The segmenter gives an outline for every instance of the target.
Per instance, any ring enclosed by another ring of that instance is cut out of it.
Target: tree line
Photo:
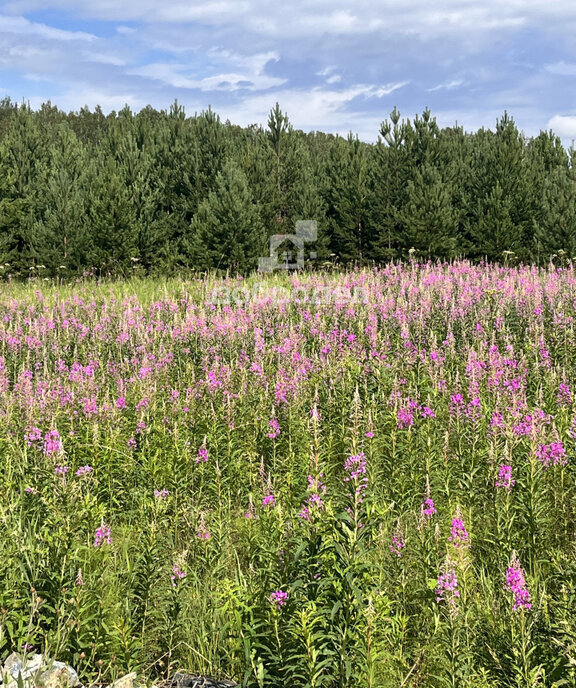
[[[129,107],[106,115],[99,107],[67,113],[47,102],[36,111],[5,98],[0,105],[0,273],[17,277],[37,274],[66,276],[89,270],[102,274],[167,273],[186,268],[247,272],[257,266],[258,257],[267,255],[270,235],[292,232],[298,219],[316,219],[319,239],[312,248],[318,265],[371,264],[410,256],[547,263],[553,255],[576,257],[576,152],[565,148],[551,131],[526,138],[506,112],[494,128],[469,133],[459,126],[440,128],[428,109],[411,119],[402,117],[396,108],[382,124],[376,144],[364,143],[351,133],[348,138],[320,132],[305,133],[294,128],[278,104],[271,110],[267,126],[240,127],[224,121],[211,109],[190,117],[178,103],[161,112],[149,106],[134,114]]]

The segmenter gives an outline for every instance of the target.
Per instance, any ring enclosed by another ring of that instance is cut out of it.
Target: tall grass
[[[132,669],[157,680],[179,670],[234,679],[249,687],[576,686],[576,505],[574,376],[576,369],[576,273],[572,270],[475,266],[463,263],[391,265],[383,270],[332,274],[254,276],[247,280],[136,281],[111,284],[5,286],[0,304],[0,651],[42,649],[77,666],[83,681],[109,681]],[[244,299],[222,303],[222,294]],[[347,300],[355,288],[362,298]]]

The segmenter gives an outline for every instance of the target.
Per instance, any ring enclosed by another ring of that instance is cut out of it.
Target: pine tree
[[[89,196],[86,172],[88,161],[85,151],[76,136],[66,124],[59,124],[53,145],[49,148],[49,158],[39,171],[36,185],[36,192],[42,199],[41,207],[36,209],[34,222],[31,229],[31,253],[37,263],[44,265],[50,274],[63,274],[62,269],[75,273],[85,267],[91,232],[87,229],[87,211],[86,206]]]
[[[576,152],[571,150],[571,158],[572,162],[571,171],[557,166],[546,179],[544,183],[539,216],[534,222],[535,258],[541,262],[545,262],[554,254],[558,255],[561,251],[567,259],[576,260],[576,178],[572,171],[576,162]]]
[[[265,255],[266,246],[265,235],[258,208],[255,204],[245,174],[235,161],[228,161],[216,177],[215,188],[201,203],[197,213],[191,224],[191,235],[187,245],[187,252],[194,266],[203,269],[215,268],[236,273],[244,273],[256,267],[258,257]]]
[[[137,249],[137,225],[131,200],[131,189],[126,185],[124,173],[114,160],[105,157],[93,160],[87,171],[91,198],[87,214],[88,230],[91,234],[92,239],[87,258],[87,267],[94,267],[102,273],[123,274],[132,269],[134,259],[140,260]]]
[[[379,262],[400,255],[405,244],[404,228],[401,212],[407,201],[407,187],[411,174],[411,163],[409,153],[413,131],[409,121],[402,121],[400,113],[395,107],[390,115],[390,119],[383,122],[380,129],[380,135],[374,151],[374,164],[371,171],[370,184],[372,198],[370,223],[373,227],[369,249],[371,257]]]
[[[405,206],[401,212],[401,216],[405,227],[405,241],[412,247],[432,257],[450,258],[455,254],[457,246],[457,235],[458,217],[453,205],[450,185],[443,181],[439,170],[430,163],[424,163],[421,168],[416,170],[414,176],[408,183],[408,198]]]
[[[326,205],[319,188],[318,179],[318,171],[314,169],[310,154],[303,140],[302,132],[292,132],[294,138],[286,156],[286,167],[292,171],[286,186],[286,219],[288,226],[288,233],[294,232],[296,223],[301,220],[312,220],[316,222],[317,232],[317,238],[315,242],[305,245],[305,257],[312,255],[314,261],[324,261],[329,258],[330,252],[326,213]]]
[[[529,260],[531,254],[533,223],[534,199],[526,171],[525,154],[525,143],[512,118],[505,113],[497,122],[495,133],[480,130],[476,136],[467,184],[467,207],[465,212],[466,220],[464,230],[474,257],[486,257],[492,260],[503,260],[503,252],[512,251],[518,259]]]
[[[48,163],[47,138],[40,128],[35,114],[27,107],[21,105],[11,119],[5,135],[0,145],[0,250],[2,254],[2,263],[8,263],[9,271],[13,274],[27,275],[34,261],[31,250],[31,229],[35,216],[42,208],[43,197],[35,192],[39,170]]]
[[[326,191],[332,251],[344,262],[356,262],[365,260],[368,255],[370,243],[370,205],[372,198],[369,182],[370,148],[351,133],[346,140],[338,139],[332,147],[326,175]]]

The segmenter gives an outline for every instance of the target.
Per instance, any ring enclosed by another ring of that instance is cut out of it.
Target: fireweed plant
[[[0,303],[0,659],[13,650],[45,651],[78,667],[83,683],[108,682],[133,669],[155,681],[181,670],[235,680],[247,687],[313,688],[427,686],[576,686],[576,411],[573,393],[576,375],[576,271],[572,269],[415,263],[347,273],[279,274],[221,281],[209,275],[198,279],[4,286]],[[246,295],[258,281],[257,297],[221,303],[210,296],[223,290]],[[319,289],[340,294],[361,287],[364,299],[314,299]],[[293,290],[296,299],[276,298]]]

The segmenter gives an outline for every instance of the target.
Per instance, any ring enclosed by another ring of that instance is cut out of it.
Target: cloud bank
[[[493,125],[506,109],[529,136],[550,127],[568,142],[576,136],[576,48],[572,38],[576,24],[576,4],[562,0],[552,3],[541,0],[468,1],[440,0],[435,5],[419,0],[347,3],[340,0],[291,0],[286,3],[271,3],[267,0],[215,0],[204,3],[179,0],[126,0],[120,4],[112,0],[13,0],[0,3],[0,89],[15,100],[26,99],[35,107],[47,99],[68,110],[99,104],[106,110],[149,105],[166,109],[176,98],[190,114],[211,106],[224,118],[240,124],[265,123],[270,109],[277,100],[297,128],[345,133],[352,130],[367,140],[376,140],[380,125],[395,105],[409,117],[429,106],[441,125],[461,124],[470,130]]]

